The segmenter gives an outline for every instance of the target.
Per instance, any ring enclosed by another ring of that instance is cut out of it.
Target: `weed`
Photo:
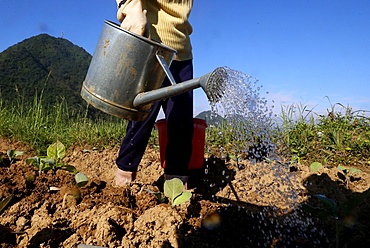
[[[293,162],[310,165],[314,162],[318,162],[328,167],[335,167],[339,165],[370,166],[370,119],[363,115],[364,111],[356,111],[339,103],[331,104],[326,115],[318,114],[304,105],[293,105],[281,108],[280,121],[276,119],[277,125],[265,125],[277,127],[270,134],[275,137],[259,137],[258,131],[250,123],[239,122],[243,126],[237,130],[244,130],[248,133],[236,133],[236,129],[225,120],[216,125],[210,125],[206,132],[206,153],[219,154],[225,159],[230,158],[238,161],[243,158],[250,159],[263,160],[271,148],[260,142],[266,138],[271,139],[276,146],[278,155]],[[0,100],[0,135],[12,138],[27,143],[39,154],[43,155],[51,142],[59,140],[68,147],[72,145],[91,145],[100,148],[119,145],[124,136],[127,125],[127,121],[113,117],[105,119],[87,119],[87,109],[78,113],[71,113],[65,102],[61,101],[52,106],[45,105],[41,95],[36,95],[33,102],[27,103],[21,99],[13,106],[9,106]],[[42,157],[35,157],[35,163],[45,170],[56,167],[46,155]],[[158,147],[158,135],[157,130],[153,130],[149,143],[150,147]],[[255,157],[251,157],[255,151],[261,151]],[[0,156],[0,163],[4,161]]]
[[[338,165],[338,170],[343,172],[344,174],[344,181],[346,185],[346,188],[349,189],[350,176],[354,174],[355,173],[361,173],[362,171],[356,168],[351,167],[349,168],[345,167],[341,165]]]
[[[313,110],[307,110],[306,107],[298,107],[299,116],[293,116],[295,107],[293,106],[283,112],[283,123],[280,128],[280,132],[282,143],[281,149],[287,151],[288,156],[291,156],[291,160],[300,163],[306,163],[311,164],[314,162],[322,163],[330,167],[334,167],[340,164],[362,164],[367,165],[370,159],[370,123],[369,118],[359,114],[364,111],[353,111],[350,107],[346,107],[339,103],[332,105],[327,115],[320,115],[313,112]],[[336,112],[337,106],[342,108]]]
[[[15,105],[8,105],[0,100],[0,136],[8,137],[29,144],[37,153],[41,154],[45,152],[49,144],[56,140],[59,140],[68,147],[72,144],[75,145],[93,144],[96,146],[102,147],[119,144],[124,136],[127,124],[127,120],[122,120],[114,117],[103,119],[91,119],[87,118],[87,111],[83,111],[76,113],[71,111],[66,102],[62,100],[53,105],[46,105],[41,95],[35,95],[33,102],[25,102],[21,96]]]

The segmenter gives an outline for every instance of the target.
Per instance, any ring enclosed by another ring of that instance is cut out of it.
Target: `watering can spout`
[[[210,102],[217,102],[223,94],[224,84],[225,86],[225,80],[227,80],[227,76],[225,68],[221,67],[211,72],[200,77],[169,86],[146,92],[139,93],[134,99],[133,104],[134,107],[138,107],[171,97],[181,94],[200,87],[204,90]]]

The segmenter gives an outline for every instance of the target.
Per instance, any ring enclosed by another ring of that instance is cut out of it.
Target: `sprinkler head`
[[[202,77],[203,79],[200,80],[200,84],[203,89],[205,92],[208,98],[211,103],[215,103],[219,101],[223,96],[224,94],[224,90],[228,79],[228,75],[227,70],[225,67],[219,67],[210,73]]]

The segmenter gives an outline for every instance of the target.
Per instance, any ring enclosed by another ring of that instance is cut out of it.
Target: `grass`
[[[301,105],[283,107],[280,115],[281,123],[275,126],[272,139],[277,143],[279,154],[286,159],[309,165],[313,162],[319,162],[330,167],[341,165],[343,166],[370,165],[370,121],[368,117],[360,115],[364,111],[353,111],[350,107],[346,107],[340,104],[333,104],[326,115],[319,115]],[[86,113],[82,111],[78,113],[71,113],[65,102],[61,101],[53,106],[45,106],[41,96],[35,96],[33,103],[25,103],[20,99],[17,103],[10,106],[0,100],[0,136],[6,137],[29,144],[41,156],[48,146],[58,140],[68,147],[76,145],[88,145],[101,148],[120,145],[126,129],[127,121],[116,118],[92,120],[86,117]],[[234,134],[229,125],[223,124],[217,127],[207,128],[206,145],[218,149],[222,149],[224,154],[230,154],[236,157],[242,152],[238,149],[237,139],[233,138]],[[153,146],[158,147],[158,133],[154,128],[149,143]]]
[[[58,140],[67,146],[91,144],[97,147],[103,147],[120,144],[126,129],[127,121],[112,117],[109,119],[99,119],[94,121],[86,117],[86,113],[82,111],[79,113],[71,113],[64,101],[61,101],[53,106],[48,107],[42,102],[42,97],[35,96],[34,101],[29,104],[20,100],[15,104],[11,105],[6,104],[0,100],[0,135],[29,144],[37,153],[41,154],[45,152],[48,146]]]
[[[282,142],[282,146],[285,150],[285,153],[290,155],[292,159],[304,164],[310,164],[313,162],[319,162],[329,167],[362,165],[366,166],[370,165],[370,119],[362,114],[367,111],[353,111],[351,107],[337,103],[333,105],[326,115],[319,115],[303,106],[291,106],[283,108],[281,116],[283,125],[279,128]]]

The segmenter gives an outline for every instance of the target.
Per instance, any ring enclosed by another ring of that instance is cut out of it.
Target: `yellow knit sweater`
[[[169,46],[177,50],[177,54],[174,60],[185,60],[192,59],[192,48],[189,36],[192,32],[192,27],[188,20],[193,4],[193,0],[142,0],[143,8],[147,10],[147,17],[150,28],[150,32],[151,38]]]

